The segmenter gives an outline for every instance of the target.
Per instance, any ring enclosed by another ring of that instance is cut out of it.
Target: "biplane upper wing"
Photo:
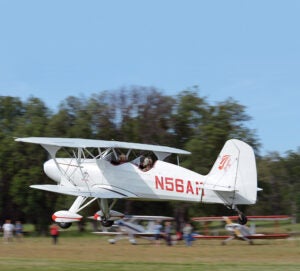
[[[182,154],[192,154],[189,152],[181,149],[165,146],[147,144],[116,141],[98,140],[91,139],[71,138],[62,138],[40,137],[29,137],[25,138],[18,138],[14,141],[37,144],[44,145],[60,147],[83,148],[118,148],[142,150],[157,152],[167,153]]]

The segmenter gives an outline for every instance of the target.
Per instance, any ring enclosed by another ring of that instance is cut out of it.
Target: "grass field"
[[[154,271],[158,268],[160,271],[169,270],[220,270],[224,271],[231,270],[258,270],[271,271],[283,270],[287,271],[292,270],[300,270],[300,240],[295,239],[291,240],[255,240],[255,245],[249,245],[245,242],[237,241],[233,241],[224,246],[220,245],[220,241],[212,240],[203,241],[199,240],[195,241],[192,247],[185,247],[184,243],[179,243],[171,247],[166,246],[163,242],[159,247],[139,238],[139,245],[131,245],[127,240],[123,240],[111,246],[107,241],[107,238],[92,235],[83,237],[67,237],[61,236],[57,245],[52,245],[50,237],[27,237],[21,242],[15,241],[7,244],[0,241],[0,271],[13,270],[70,270],[74,271],[79,270],[149,270]]]

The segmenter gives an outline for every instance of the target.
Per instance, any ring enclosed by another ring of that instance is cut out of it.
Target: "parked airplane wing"
[[[129,235],[128,233],[124,232],[113,232],[103,231],[99,231],[97,232],[93,232],[91,233],[101,235],[108,236],[112,236]],[[136,232],[132,233],[133,236],[140,237],[154,237],[155,235],[155,233],[153,232]]]
[[[290,235],[285,233],[276,233],[274,234],[257,234],[246,236],[244,236],[248,239],[285,239],[290,237]],[[198,239],[208,239],[206,240],[215,239],[227,239],[231,237],[231,235],[194,235],[193,238]]]
[[[123,235],[125,234],[121,232],[117,232],[101,231],[95,231],[97,232],[93,232],[91,233],[100,235],[109,236],[118,236]]]
[[[268,220],[272,221],[283,220],[287,220],[291,219],[291,216],[285,215],[262,215],[260,216],[247,216],[248,221],[252,221],[259,220],[263,221]],[[209,216],[207,217],[193,217],[192,220],[194,221],[201,222],[220,221],[224,221],[224,217],[222,216]],[[238,220],[239,217],[237,216],[228,216],[229,219],[234,220]]]
[[[128,215],[124,217],[124,220],[137,220],[154,221],[163,221],[167,220],[170,221],[175,219],[173,217],[165,216],[157,216],[141,215]]]

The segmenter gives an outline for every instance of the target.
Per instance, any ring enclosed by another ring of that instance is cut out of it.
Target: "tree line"
[[[32,189],[28,185],[52,183],[43,172],[43,163],[48,159],[46,150],[33,144],[16,143],[13,138],[34,136],[49,137],[70,137],[124,141],[163,145],[190,150],[192,155],[181,157],[181,165],[202,174],[209,172],[226,140],[233,138],[242,139],[254,148],[256,155],[258,175],[258,186],[264,190],[258,193],[258,203],[253,206],[243,207],[247,214],[265,215],[270,214],[288,214],[299,220],[300,216],[300,150],[288,151],[284,157],[275,152],[264,156],[260,156],[260,143],[256,131],[246,126],[251,117],[246,112],[246,107],[231,98],[211,105],[205,96],[201,96],[196,87],[182,91],[175,96],[166,95],[154,87],[133,86],[112,91],[102,91],[88,97],[71,96],[62,101],[55,112],[46,106],[45,102],[36,97],[31,97],[24,101],[17,97],[0,96],[0,224],[6,218],[35,224],[37,231],[43,231],[51,222],[51,216],[54,211],[69,208],[74,198]],[[132,214],[171,215],[186,221],[190,216],[211,215],[223,215],[229,212],[223,205],[203,205],[199,203],[163,202],[145,202],[120,200],[115,208],[119,211]],[[84,210],[84,215],[92,215],[99,207],[94,205]]]

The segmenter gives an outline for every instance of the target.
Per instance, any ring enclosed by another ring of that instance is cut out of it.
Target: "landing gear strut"
[[[112,208],[115,204],[117,200],[118,199],[114,199],[112,203],[109,206],[108,199],[100,199],[98,201],[100,208],[99,216],[101,217],[101,222],[102,226],[107,227],[111,227],[114,223],[115,217],[119,217],[124,215],[115,211],[111,210]]]
[[[248,219],[247,219],[246,215],[239,210],[235,205],[233,209],[236,211],[237,211],[238,217],[238,223],[242,225],[248,224],[247,223]]]

